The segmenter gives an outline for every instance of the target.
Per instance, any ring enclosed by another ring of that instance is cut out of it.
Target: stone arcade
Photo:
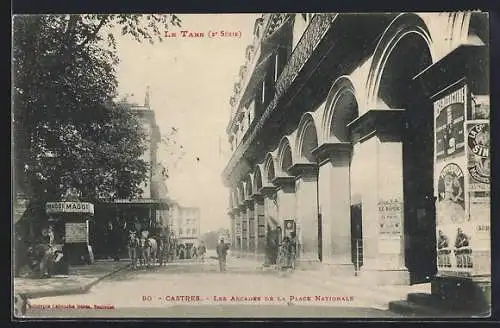
[[[230,216],[234,249],[240,256],[256,258],[264,263],[266,247],[270,234],[284,235],[284,220],[294,219],[299,246],[298,266],[304,268],[327,267],[336,275],[359,275],[359,279],[377,284],[412,284],[433,281],[433,294],[450,282],[456,286],[455,278],[483,286],[482,290],[487,296],[491,280],[489,239],[489,178],[488,150],[478,153],[479,146],[489,150],[488,134],[476,137],[482,128],[479,124],[489,124],[489,100],[488,15],[477,12],[452,13],[386,13],[365,15],[345,14],[265,14],[255,22],[255,42],[248,47],[238,83],[230,100],[232,110],[227,130],[232,154],[223,173],[224,182],[230,190]],[[446,256],[451,256],[451,267],[440,266],[436,238],[448,238]],[[442,165],[455,163],[464,176],[449,173],[446,182],[439,181]],[[436,228],[438,218],[455,210],[459,218],[448,225]],[[475,150],[468,151],[466,133],[475,141]],[[473,173],[482,171],[485,179],[474,179]]]

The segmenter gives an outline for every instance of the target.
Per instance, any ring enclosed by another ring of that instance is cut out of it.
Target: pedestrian
[[[53,254],[54,235],[53,228],[50,224],[47,228],[43,229],[41,235],[40,241],[37,244],[38,255],[40,259],[39,268],[40,278],[46,278],[50,277],[52,271],[52,267],[51,258]]]
[[[224,239],[221,239],[216,249],[219,263],[220,270],[221,272],[225,272],[226,270],[226,258],[229,247],[225,244]]]
[[[203,242],[202,242],[200,246],[199,247],[199,255],[202,263],[204,263],[204,261],[206,253],[206,248]]]

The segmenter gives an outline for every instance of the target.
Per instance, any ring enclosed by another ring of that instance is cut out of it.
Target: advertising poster
[[[436,160],[439,161],[445,160],[451,156],[461,153],[464,149],[464,130],[465,110],[466,86],[464,86],[459,89],[434,102],[435,120],[435,143]]]
[[[68,243],[88,243],[88,221],[84,222],[78,223],[66,223],[65,226],[65,242]]]
[[[401,225],[403,213],[403,201],[396,199],[391,199],[383,201],[379,201],[378,205],[379,213],[379,228],[380,234],[386,237],[394,236],[396,237],[401,235]]]
[[[474,253],[475,263],[474,272],[478,274],[490,274],[490,254],[491,242],[490,221],[491,217],[490,212],[490,182],[491,178],[490,163],[490,134],[489,121],[483,120],[468,121],[466,125],[467,141],[467,161],[468,197],[469,217],[473,232],[474,240]]]
[[[469,271],[472,266],[470,243],[472,228],[468,221],[468,210],[467,203],[468,197],[466,183],[466,176],[467,170],[464,132],[467,94],[467,86],[463,85],[449,91],[434,102],[435,126],[435,188],[437,196],[436,213],[437,263],[439,273],[455,275],[460,275]]]

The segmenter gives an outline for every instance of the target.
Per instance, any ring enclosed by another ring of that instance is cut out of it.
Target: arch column
[[[319,165],[319,201],[322,220],[322,262],[337,275],[354,275],[354,267],[351,258],[351,224],[350,201],[350,161],[352,146],[350,143],[339,142],[337,143],[324,143],[314,150],[313,154],[317,157]]]
[[[295,177],[287,176],[278,176],[273,179],[272,182],[277,188],[276,195],[278,207],[278,212],[279,226],[283,229],[284,220],[289,219],[295,219]]]
[[[236,222],[235,215],[232,208],[228,211],[228,215],[230,220],[231,238],[231,244],[234,252],[236,245]]]
[[[249,230],[248,228],[249,222],[247,214],[247,207],[245,203],[243,203],[239,205],[239,209],[241,224],[241,250],[242,254],[241,255],[242,257],[246,257],[248,253],[249,247]]]
[[[254,213],[254,203],[253,199],[250,199],[250,198],[245,200],[246,212],[246,216],[248,223],[248,247],[247,252],[248,256],[253,257],[254,257],[255,253],[255,249],[256,229]]]
[[[316,164],[310,163],[295,163],[288,171],[291,175],[296,176],[295,182],[296,204],[296,222],[298,246],[297,261],[297,266],[304,268],[315,268],[319,265],[318,238],[318,200],[317,185],[318,169]]]
[[[265,256],[266,230],[267,229],[264,212],[264,198],[261,194],[257,193],[252,195],[253,202],[254,208],[253,215],[254,213],[255,227],[255,234],[256,238],[255,251],[256,256],[259,261],[263,261]]]
[[[278,217],[277,209],[275,205],[276,195],[276,188],[270,185],[266,185],[261,188],[259,192],[262,196],[262,201],[264,217],[264,222],[265,227],[264,234],[264,264],[269,266],[270,262],[270,258],[268,240],[267,242],[269,228],[275,224],[273,220],[277,223]]]
[[[361,276],[371,282],[379,285],[388,284],[409,284],[409,272],[405,265],[405,243],[403,209],[403,166],[402,139],[403,110],[371,110],[348,125],[352,129],[354,142],[359,144],[359,151],[367,154],[363,168],[363,172],[352,172],[352,174],[364,174],[366,187],[361,191],[362,205],[363,247],[363,266],[361,270]]]
[[[239,208],[240,207],[234,207],[232,211],[234,224],[235,234],[234,238],[235,240],[234,248],[235,254],[237,257],[241,256],[242,250],[242,227],[241,214]]]

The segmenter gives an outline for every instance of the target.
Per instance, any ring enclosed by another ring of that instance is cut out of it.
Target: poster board
[[[475,264],[476,254],[480,254],[482,248],[489,248],[481,240],[480,234],[489,235],[489,121],[483,118],[479,121],[475,119],[475,112],[471,107],[471,94],[466,81],[462,80],[443,91],[439,96],[433,99],[434,109],[434,187],[436,199],[436,223],[437,261],[438,273],[442,275],[461,276],[470,276],[478,273],[478,268]]]
[[[69,222],[65,223],[65,243],[84,243],[89,244],[89,224],[87,219],[85,222],[79,222],[77,223],[73,222]]]

